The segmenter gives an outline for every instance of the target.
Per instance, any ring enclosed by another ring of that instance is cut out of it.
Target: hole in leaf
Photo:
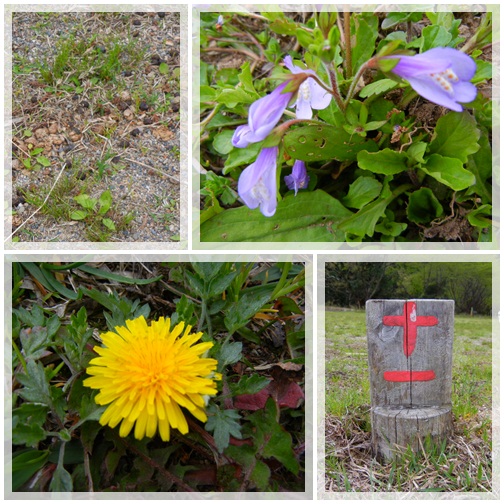
[[[303,144],[306,143],[306,137],[302,136],[300,136],[298,140],[300,144],[301,143]]]

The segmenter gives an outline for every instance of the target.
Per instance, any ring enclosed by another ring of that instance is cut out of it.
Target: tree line
[[[488,262],[463,262],[443,263],[429,262],[422,263],[362,262],[337,262],[326,263],[325,286],[325,294],[326,304],[342,307],[363,308],[367,299],[454,299],[456,313],[490,315],[492,311],[492,264]]]

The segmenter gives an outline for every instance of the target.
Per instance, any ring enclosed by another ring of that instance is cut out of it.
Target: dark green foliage
[[[367,299],[430,299],[454,299],[456,313],[469,313],[490,314],[492,309],[492,264],[488,262],[451,262],[399,263],[377,262],[373,263],[363,262],[326,263],[326,303],[344,307],[363,307]]]
[[[259,20],[246,14],[224,13],[222,27],[217,22],[219,13],[201,13],[200,45],[205,57],[200,69],[201,147],[201,164],[207,171],[201,177],[202,210],[200,216],[201,242],[348,242],[491,241],[495,223],[492,219],[492,164],[491,149],[492,127],[492,99],[483,91],[461,112],[450,111],[418,96],[408,83],[391,72],[395,60],[374,59],[387,55],[423,53],[434,48],[454,48],[469,55],[476,62],[476,72],[471,82],[483,90],[492,77],[492,64],[483,48],[491,46],[492,15],[464,14],[475,23],[469,36],[463,28],[463,14],[447,12],[390,12],[384,16],[369,12],[339,13],[341,23],[336,22],[337,13],[329,11],[298,16],[294,13],[265,12]],[[232,138],[237,126],[248,123],[252,103],[271,92],[291,74],[281,64],[287,54],[299,63],[298,68],[315,72],[319,82],[333,99],[324,110],[314,110],[311,119],[297,119],[288,107],[279,123],[266,139],[240,147],[233,147]],[[242,172],[256,160],[262,147],[279,147],[276,176],[279,183],[276,213],[271,217],[264,217],[258,209],[248,209],[237,197],[237,182]],[[283,181],[297,159],[305,162],[310,181],[295,197]],[[219,49],[218,55],[242,53],[248,56],[240,68],[220,68],[212,49],[215,44]],[[258,72],[255,63],[266,60],[274,65]]]
[[[235,397],[262,394],[272,380],[270,368],[257,372],[256,367],[284,363],[302,368],[304,361],[304,264],[286,263],[193,262],[189,263],[106,263],[100,264],[70,263],[13,263],[14,298],[17,306],[13,309],[12,479],[14,491],[54,492],[125,491],[230,491],[239,489],[273,491],[279,488],[304,491],[302,458],[304,439],[304,407],[301,400],[297,408],[279,407],[280,395],[274,390],[268,392],[268,402],[258,410],[234,408]],[[163,443],[159,436],[135,440],[133,432],[126,438],[119,437],[118,428],[102,427],[98,421],[106,408],[94,401],[98,392],[83,385],[90,360],[97,356],[93,348],[100,345],[98,335],[139,316],[147,318],[170,317],[173,326],[182,321],[194,326],[193,332],[204,331],[202,339],[214,343],[208,354],[218,360],[219,394],[209,399],[206,425],[187,414],[190,430],[186,436],[172,428],[170,443]],[[274,379],[279,389],[294,381],[303,386],[305,373],[299,372],[292,376]],[[38,281],[46,294],[43,300],[37,286],[22,291],[20,284],[33,285],[25,279],[29,275]]]

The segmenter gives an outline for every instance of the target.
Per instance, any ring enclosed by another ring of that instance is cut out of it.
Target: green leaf
[[[49,487],[52,492],[71,492],[73,488],[73,484],[71,475],[67,471],[62,464],[58,464],[53,474],[51,482]]]
[[[425,142],[416,142],[409,147],[407,151],[407,155],[409,159],[416,163],[424,163],[424,157],[428,144]]]
[[[24,355],[26,360],[36,360],[40,358],[45,354],[47,347],[51,344],[51,340],[48,336],[47,328],[36,325],[29,332],[24,329],[19,333]]]
[[[416,22],[420,21],[423,16],[423,12],[390,12],[382,22],[382,29],[386,30],[395,26],[398,24],[409,21]]]
[[[208,290],[207,293],[210,298],[219,295],[223,294],[226,289],[227,289],[239,272],[235,271],[225,275],[223,275],[213,279],[208,286]]]
[[[231,242],[252,241],[291,242],[344,241],[344,234],[337,231],[336,227],[339,222],[353,214],[337,200],[323,191],[314,191],[288,195],[278,204],[277,211],[273,217],[264,217],[258,209],[252,210],[244,206],[240,208],[227,210],[205,221],[201,226],[201,242]]]
[[[351,184],[347,195],[340,201],[347,207],[360,209],[373,200],[380,194],[383,185],[377,180],[371,177],[361,176]]]
[[[223,369],[228,365],[233,364],[237,362],[241,359],[242,355],[242,342],[225,342],[220,348],[219,353],[217,359],[219,363],[219,370]]]
[[[425,27],[422,31],[422,42],[420,48],[420,52],[425,52],[431,48],[440,47],[445,47],[449,45],[452,39],[451,34],[442,26],[434,25],[430,25]]]
[[[327,108],[322,110],[318,111],[318,117],[322,120],[328,123],[333,126],[341,127],[342,124],[345,123],[345,116],[334,100],[332,100]]]
[[[40,326],[45,326],[45,316],[44,312],[40,306],[35,304],[30,311],[26,310],[27,309],[21,307],[13,311],[18,315],[18,316],[21,321],[25,324],[31,327]],[[31,263],[23,263],[23,266],[26,267],[26,265]]]
[[[52,403],[49,381],[45,373],[44,368],[41,362],[30,361],[27,362],[27,374],[21,373],[17,375],[17,380],[24,386],[18,392],[21,397],[30,402],[51,407]]]
[[[91,275],[126,284],[139,285],[145,285],[157,282],[163,278],[163,274],[152,278],[144,279],[138,279],[125,276],[121,275],[97,268],[87,265],[83,265],[78,268],[82,271]]]
[[[294,129],[288,132],[283,138],[284,146],[287,152],[292,158],[304,161],[316,161],[334,159],[341,161],[352,161],[356,159],[358,153],[364,150],[371,151],[375,151],[379,148],[376,143],[358,135],[351,135],[345,131],[341,125],[337,126],[321,125],[304,126]]]
[[[38,156],[36,159],[36,161],[44,167],[47,167],[51,166],[51,162],[47,157],[43,156]]]
[[[208,419],[205,425],[205,430],[213,433],[214,440],[219,453],[222,453],[229,445],[230,435],[240,440],[242,437],[241,430],[241,426],[238,421],[241,417],[238,411],[229,409],[223,410],[219,409],[217,405],[213,404],[207,409]]]
[[[390,201],[389,199],[380,199],[365,206],[350,218],[342,222],[339,226],[340,230],[362,237],[366,235],[372,237],[375,231],[375,227],[378,220],[383,216]]]
[[[492,217],[492,206],[487,204],[486,205],[482,205],[478,208],[472,211],[467,214],[467,218],[470,224],[475,227],[486,228],[491,227],[492,223],[491,219]]]
[[[105,190],[100,196],[100,197],[98,201],[99,205],[99,209],[98,214],[101,215],[105,215],[110,208],[112,204],[112,196],[110,190]]]
[[[224,319],[224,323],[229,332],[232,334],[241,327],[246,325],[249,321],[264,305],[270,301],[271,292],[245,292],[239,299],[238,301],[230,305]]]
[[[112,231],[115,231],[116,229],[115,224],[113,220],[109,218],[105,218],[102,220],[102,224],[106,227]]]
[[[245,148],[233,148],[229,154],[225,162],[224,166],[223,175],[227,174],[233,168],[241,166],[250,164],[256,159],[261,148],[261,143],[254,143]]]
[[[62,296],[68,299],[76,300],[80,297],[79,293],[69,289],[55,278],[54,274],[45,267],[47,265],[44,263],[40,263],[40,271],[45,281],[44,285],[47,285],[49,290],[56,292]],[[57,321],[53,321],[54,324]]]
[[[203,102],[214,102],[216,98],[218,92],[213,88],[209,86],[200,86],[200,101]]]
[[[375,231],[385,236],[396,237],[400,235],[407,227],[407,223],[400,223],[388,220],[384,220],[379,223],[375,226]]]
[[[162,75],[167,75],[169,72],[169,67],[167,63],[166,62],[162,62],[159,66],[159,73]]]
[[[257,374],[248,375],[242,376],[238,382],[230,385],[230,387],[234,396],[246,394],[254,394],[260,391],[267,386],[271,382],[268,378],[261,376]]]
[[[361,66],[361,65],[370,59],[375,50],[375,44],[378,33],[378,17],[373,13],[368,13],[363,12],[359,13],[354,13],[352,17],[353,23],[355,26],[355,42],[352,46],[352,71],[354,75]]]
[[[475,84],[482,82],[486,82],[493,77],[493,67],[491,63],[487,61],[485,61],[478,59],[476,62],[477,67],[475,75],[471,81]]]
[[[283,18],[278,18],[273,21],[269,24],[269,28],[275,33],[281,35],[287,35],[291,36],[296,34],[299,25],[286,17],[281,17]]]
[[[373,95],[377,95],[385,93],[390,90],[394,88],[398,85],[398,82],[392,79],[384,78],[366,85],[360,92],[359,95],[362,98],[366,98]]]
[[[467,194],[476,194],[482,199],[482,203],[492,203],[492,189],[491,185],[492,169],[492,150],[491,148],[488,134],[482,134],[479,140],[480,148],[475,154],[468,157],[467,169],[473,173],[476,178],[476,182],[474,186],[468,189]]]
[[[358,164],[360,168],[379,174],[392,175],[405,171],[407,168],[406,162],[407,158],[406,154],[386,148],[378,152],[368,152],[364,150],[360,152],[357,157]]]
[[[89,215],[87,211],[85,210],[78,210],[71,212],[70,217],[73,220],[83,220]]]
[[[91,198],[88,194],[81,194],[79,195],[74,197],[74,200],[84,208],[84,209],[89,210],[94,210],[95,207],[97,203],[97,201],[95,198]]]
[[[29,480],[33,475],[43,467],[49,455],[49,451],[47,450],[42,451],[29,449],[13,454],[12,467],[12,490],[15,491],[19,490],[21,486]]]
[[[463,164],[459,159],[442,156],[437,154],[433,154],[428,159],[426,164],[420,168],[423,171],[441,183],[456,191],[460,191],[469,187],[475,183],[476,179],[473,173],[468,170],[464,169]]]
[[[257,92],[254,86],[253,77],[250,68],[250,62],[246,61],[241,67],[242,71],[239,75],[239,79],[245,91],[253,95],[257,99],[261,98]]]
[[[255,427],[256,431],[256,436],[254,440],[255,445],[259,448],[260,452],[264,458],[272,457],[279,461],[282,465],[295,475],[299,474],[299,465],[292,447],[292,439],[290,435],[277,421],[277,407],[275,402],[271,397],[267,400],[265,408],[253,414],[249,415],[249,419]]]
[[[365,206],[355,214],[345,220],[339,225],[339,229],[348,233],[361,237],[367,235],[371,237],[374,233],[377,221],[384,215],[387,207],[393,200],[405,191],[409,189],[410,185],[401,185],[385,198],[382,198]]]
[[[212,262],[198,262],[196,261],[191,264],[193,268],[200,278],[205,282],[209,282],[220,273],[224,266],[224,263]]]
[[[456,158],[466,164],[469,155],[477,152],[480,147],[478,143],[480,136],[480,132],[477,127],[475,119],[466,111],[461,113],[455,112],[451,112],[446,115],[441,117],[437,122],[432,140],[429,146],[429,152],[450,158]]]
[[[409,220],[418,224],[429,223],[443,214],[443,208],[430,188],[423,187],[418,190],[410,194],[407,210],[407,215]]]
[[[46,438],[46,434],[43,428],[44,423],[47,419],[48,407],[40,404],[27,403],[23,403],[20,407],[16,408],[12,411],[12,443],[29,446],[36,446],[38,443]]]
[[[253,103],[257,99],[257,95],[253,95],[247,92],[243,89],[239,87],[232,89],[223,89],[220,94],[216,98],[217,102],[225,105],[229,108],[232,109],[239,105],[245,105]]]
[[[234,131],[229,129],[223,131],[215,136],[212,145],[217,152],[222,155],[227,155],[233,150],[233,146],[231,142],[232,136],[233,138]]]
[[[81,401],[79,412],[79,416],[80,418],[78,422],[70,427],[69,431],[72,432],[73,431],[87,421],[98,421],[105,410],[107,406],[100,406],[95,402],[94,397],[87,395],[83,395]]]

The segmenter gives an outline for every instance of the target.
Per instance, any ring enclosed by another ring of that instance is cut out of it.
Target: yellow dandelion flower
[[[170,330],[170,319],[162,317],[148,325],[143,316],[126,322],[126,327],[120,326],[102,335],[103,347],[95,346],[94,351],[100,356],[91,360],[87,373],[92,376],[83,381],[85,386],[100,390],[95,399],[98,405],[109,405],[100,418],[100,423],[114,428],[121,422],[119,433],[122,437],[127,436],[135,425],[134,435],[136,439],[155,436],[157,429],[164,442],[170,439],[170,428],[177,429],[183,434],[188,434],[188,423],[180,407],[186,408],[197,419],[206,422],[205,395],[215,395],[217,391],[215,380],[222,378],[216,372],[217,360],[201,356],[214,345],[210,341],[194,345],[201,337],[203,333],[191,334],[191,327],[182,322]]]

